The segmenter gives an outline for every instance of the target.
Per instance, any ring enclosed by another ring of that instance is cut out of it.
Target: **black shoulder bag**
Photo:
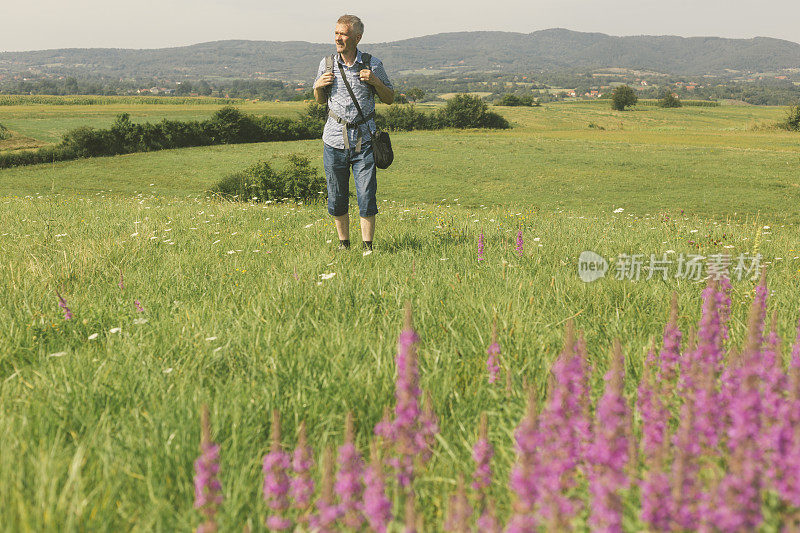
[[[390,139],[387,132],[378,130],[377,126],[375,131],[371,133],[373,153],[376,166],[380,169],[385,169],[389,167],[393,161],[394,157]],[[349,94],[356,107],[362,122],[366,125],[367,121],[357,100],[344,72],[342,72],[342,79]]]

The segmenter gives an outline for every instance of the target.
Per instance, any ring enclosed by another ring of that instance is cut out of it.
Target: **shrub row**
[[[294,119],[248,115],[231,106],[223,107],[208,120],[183,122],[164,120],[158,123],[133,123],[127,113],[119,115],[110,129],[101,129],[85,126],[68,131],[59,144],[32,151],[14,152],[0,154],[0,169],[10,167],[84,158],[207,145],[315,139],[321,138],[327,114],[326,106],[310,103],[304,116]],[[380,128],[392,131],[426,130],[444,128],[509,128],[509,124],[502,116],[490,111],[485,101],[471,95],[457,95],[449,101],[445,107],[429,114],[417,110],[411,105],[390,107],[388,111],[378,114],[376,122]]]
[[[718,107],[721,105],[718,101],[698,100],[680,100],[681,105],[684,107]],[[640,99],[637,105],[646,106],[660,106],[661,100],[651,99],[642,100]]]
[[[326,181],[311,164],[309,159],[295,154],[290,154],[288,166],[281,171],[274,170],[267,161],[261,161],[241,171],[229,175],[225,177],[209,190],[210,194],[219,195],[229,200],[248,201],[271,201],[298,200],[306,202],[319,200],[325,197],[326,187]]]
[[[117,155],[128,153],[206,145],[295,140],[321,138],[322,122],[308,117],[302,117],[296,120],[266,116],[256,116],[244,114],[234,107],[223,107],[208,120],[183,122],[164,120],[160,123],[134,124],[127,113],[119,115],[110,129],[98,129],[84,126],[66,132],[60,144],[31,151],[0,154],[0,168],[68,160],[80,158]]]
[[[475,128],[506,129],[511,126],[506,119],[497,113],[490,111],[487,103],[481,97],[465,94],[459,94],[450,99],[445,106],[431,113],[427,113],[417,110],[414,105],[402,105],[392,106],[385,112],[377,114],[376,123],[379,128],[390,131],[433,130],[444,128]]]
[[[1,124],[0,125],[0,140],[4,140],[8,138],[10,135],[7,129]]]

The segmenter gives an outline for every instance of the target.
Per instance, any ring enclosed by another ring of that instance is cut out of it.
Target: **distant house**
[[[687,84],[685,88],[690,91],[695,90],[696,86],[695,84]]]
[[[576,90],[570,90],[566,92],[567,96],[572,97],[577,97]]]
[[[645,80],[641,80],[641,86],[648,86],[648,82]]]

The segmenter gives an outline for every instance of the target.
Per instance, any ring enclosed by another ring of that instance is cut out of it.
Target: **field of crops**
[[[790,366],[800,307],[800,246],[797,173],[799,137],[784,132],[752,131],[753,124],[782,118],[782,110],[744,107],[648,109],[619,113],[595,103],[501,110],[517,127],[503,132],[464,131],[414,132],[392,135],[399,159],[380,179],[375,253],[335,250],[335,232],[323,204],[235,204],[206,198],[203,191],[222,175],[262,159],[278,161],[289,153],[305,154],[321,165],[319,142],[217,146],[94,159],[0,171],[0,476],[0,531],[191,531],[205,519],[201,510],[218,507],[214,519],[221,531],[261,531],[287,520],[337,530],[363,513],[377,531],[390,505],[392,532],[413,521],[420,531],[462,530],[483,514],[524,531],[610,527],[633,531],[716,527],[725,530],[790,527],[798,512],[798,487],[786,478],[798,464],[798,369]],[[77,123],[103,125],[113,120],[112,105],[76,107],[18,106],[0,109],[0,122],[13,131],[60,133]],[[317,490],[310,510],[289,497],[284,468],[304,422],[314,464],[305,474]],[[706,274],[680,276],[679,257],[731,256],[731,285],[706,288]],[[382,477],[369,470],[369,503],[359,509],[359,455],[368,458],[376,424],[382,432]],[[783,343],[747,341],[748,308],[763,305]],[[671,347],[661,347],[673,291],[680,305],[674,324],[682,333],[677,376],[669,376]],[[579,278],[578,257],[593,250],[610,263],[605,277],[589,283]],[[737,258],[757,256],[767,269],[766,292],[750,274],[736,277]],[[410,449],[428,460],[412,464],[412,483],[406,488],[396,477]],[[126,107],[135,120],[158,120],[170,114],[168,108]],[[488,428],[475,483],[473,453],[483,412]],[[209,407],[210,434],[199,464],[202,406]],[[301,104],[250,104],[272,114],[299,112]],[[636,253],[645,258],[638,280],[621,264]],[[667,279],[648,268],[651,255],[669,262]],[[279,447],[270,443],[273,409],[282,419]],[[347,413],[352,413],[355,448],[344,445]],[[568,323],[581,332],[584,342],[564,342]],[[619,339],[625,363],[614,369],[613,339]],[[185,117],[203,116],[203,108],[175,106]],[[402,406],[388,426],[378,424],[398,402]],[[327,449],[340,450],[324,479]],[[411,307],[413,335],[403,321],[407,301]],[[222,499],[216,507],[213,477],[219,479]],[[645,363],[653,341],[660,355]]]

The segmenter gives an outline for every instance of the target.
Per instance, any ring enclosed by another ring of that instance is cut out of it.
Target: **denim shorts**
[[[378,213],[376,197],[377,183],[376,175],[377,171],[375,164],[371,142],[367,141],[362,144],[360,152],[356,152],[354,147],[347,149],[340,149],[324,144],[323,162],[327,181],[328,201],[328,211],[330,215],[337,216],[347,214],[349,207],[349,192],[350,168],[352,168],[360,217],[368,217]]]

